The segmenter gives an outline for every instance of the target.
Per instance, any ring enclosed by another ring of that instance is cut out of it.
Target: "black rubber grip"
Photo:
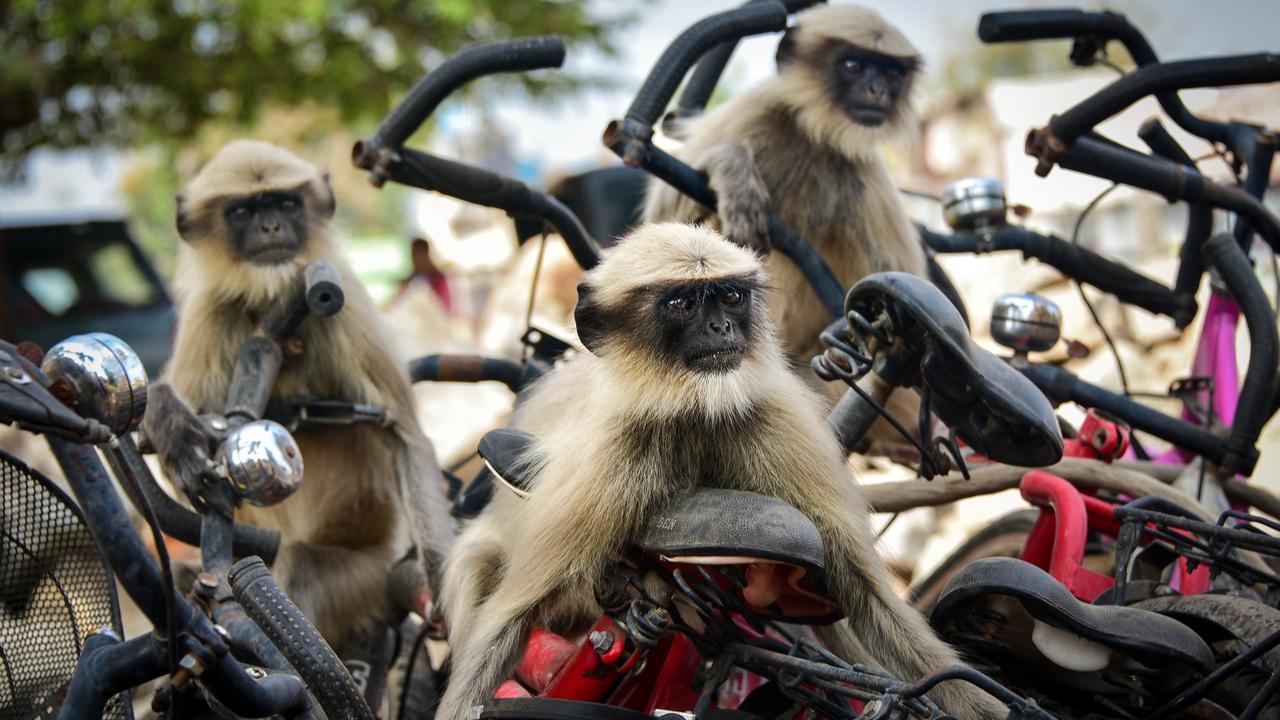
[[[1046,10],[993,12],[981,15],[978,27],[978,36],[984,43],[994,43],[1073,38],[1092,35],[1108,39],[1123,39],[1133,28],[1122,14],[1107,12],[1086,12],[1076,9],[1044,9]]]
[[[1050,126],[1055,137],[1065,145],[1069,145],[1096,125],[1120,112],[1141,98],[1154,94],[1192,88],[1245,85],[1280,81],[1280,55],[1269,53],[1178,61],[1143,67],[1119,79],[1050,121]]]
[[[470,203],[500,209],[512,215],[535,217],[548,221],[564,239],[575,259],[585,270],[594,267],[602,256],[598,244],[587,232],[578,217],[559,201],[544,192],[530,188],[522,182],[476,167],[405,147],[399,151],[400,159],[388,171],[388,178],[400,183],[423,189],[436,191]]]
[[[1035,258],[1055,268],[1068,277],[1114,295],[1122,301],[1171,318],[1181,327],[1193,320],[1196,309],[1194,294],[1177,294],[1162,284],[1105,257],[1055,236],[1039,234],[1017,226],[1000,227],[981,240],[975,235],[966,232],[952,235],[936,233],[920,227],[920,233],[928,246],[940,253],[976,253],[982,251],[1020,250],[1025,256]]]
[[[1065,169],[1074,170],[1154,192],[1170,200],[1204,204],[1239,214],[1248,221],[1253,228],[1275,251],[1280,252],[1280,222],[1255,198],[1239,188],[1221,185],[1207,179],[1191,168],[1159,158],[1148,156],[1082,136],[1057,161]]]
[[[252,620],[260,627],[287,658],[330,719],[373,720],[375,716],[366,703],[347,669],[311,623],[280,588],[261,559],[249,556],[231,567],[228,579],[234,596]]]
[[[462,382],[473,383],[489,381],[501,382],[517,392],[521,389],[527,380],[524,365],[512,360],[474,355],[452,355],[436,354],[418,358],[409,362],[409,374],[412,382]]]
[[[1277,332],[1275,315],[1246,255],[1232,234],[1222,234],[1212,238],[1203,246],[1205,257],[1217,270],[1220,277],[1239,306],[1245,319],[1250,341],[1249,359],[1231,429],[1226,442],[1227,453],[1222,462],[1222,469],[1229,473],[1251,474],[1258,458],[1256,443],[1263,426],[1269,418],[1280,355],[1280,339]]]
[[[1213,207],[1202,203],[1190,203],[1188,207],[1188,217],[1186,233],[1180,249],[1180,258],[1174,285],[1175,293],[1195,295],[1205,268],[1205,263],[1201,247],[1212,231]],[[1194,161],[1181,145],[1172,136],[1157,118],[1149,118],[1139,128],[1138,135],[1153,152],[1173,162],[1194,168]]]
[[[304,271],[305,284],[304,295],[307,306],[312,314],[323,317],[332,316],[341,310],[345,302],[345,297],[340,277],[332,266],[322,260],[308,264]]]
[[[446,60],[416,84],[402,101],[391,111],[369,143],[372,151],[387,147],[400,147],[421,125],[447,96],[462,85],[478,77],[505,72],[517,72],[560,67],[565,57],[565,44],[558,36],[542,36],[481,44],[464,49]]]
[[[788,11],[780,2],[763,2],[758,4],[751,4],[707,17],[685,30],[667,47],[642,85],[625,116],[627,122],[650,128],[657,122],[688,70],[713,46],[752,35],[783,30],[786,26]]]
[[[702,112],[718,84],[739,40],[735,39],[716,45],[699,60],[677,103],[677,117],[681,118],[694,116]],[[781,4],[787,9],[788,13],[797,13],[825,0],[781,0]],[[752,5],[764,2],[773,2],[778,0],[749,0],[745,5]]]
[[[1092,251],[1056,237],[1027,232],[1027,240],[1022,249],[1026,256],[1033,257],[1057,269],[1067,276],[1115,296],[1123,302],[1143,308],[1153,313],[1167,316],[1179,322],[1190,322],[1195,306],[1194,297],[1175,296],[1168,287],[1122,264],[1113,261]]]

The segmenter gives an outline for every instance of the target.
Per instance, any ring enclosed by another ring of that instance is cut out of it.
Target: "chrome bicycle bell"
[[[75,395],[75,409],[83,416],[100,422],[116,435],[127,433],[137,428],[145,413],[147,389],[147,375],[138,356],[124,341],[107,333],[96,332],[71,336],[50,349],[44,358],[41,369],[50,382],[65,379],[73,387]]]
[[[243,425],[231,432],[219,448],[219,460],[224,466],[236,493],[250,503],[257,506],[269,506],[280,502],[295,492],[302,481],[304,465],[301,452],[295,440],[284,426],[269,420],[257,420]]]
[[[1045,298],[1034,294],[1015,294],[1001,295],[994,304],[991,317],[991,335],[999,344],[1020,354],[1048,351],[1057,343],[1060,337],[1062,317],[1057,305]]]
[[[948,225],[955,231],[964,232],[979,230],[983,228],[1002,225],[1006,222],[1007,205],[1003,186],[1000,181],[992,178],[972,177],[955,181],[948,185],[942,194],[942,202],[944,217]]]

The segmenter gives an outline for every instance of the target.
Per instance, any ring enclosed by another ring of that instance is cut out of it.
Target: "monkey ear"
[[[796,51],[796,26],[792,26],[787,29],[780,40],[775,56],[776,64],[779,70],[786,64],[794,60]]]
[[[326,219],[332,218],[336,209],[336,199],[331,185],[329,172],[325,171],[321,175],[315,182],[315,198],[316,210]]]
[[[593,292],[588,283],[582,282],[577,286],[578,298],[574,313],[575,323],[579,339],[585,348],[593,354],[599,355],[599,350],[603,343],[607,329],[606,324],[605,312],[594,299]]]
[[[193,223],[185,206],[185,197],[180,193],[175,196],[176,219],[175,220],[177,230],[181,238],[186,241],[194,228]]]

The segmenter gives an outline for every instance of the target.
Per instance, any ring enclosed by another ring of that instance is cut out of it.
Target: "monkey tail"
[[[441,590],[444,560],[448,555],[454,536],[454,522],[448,511],[449,505],[445,492],[445,483],[432,445],[429,440],[414,428],[397,422],[395,432],[402,445],[397,461],[398,489],[406,508],[410,539],[417,548],[430,591],[435,598]]]

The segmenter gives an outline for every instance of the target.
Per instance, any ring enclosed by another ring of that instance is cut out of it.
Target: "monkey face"
[[[844,43],[837,43],[830,51],[829,84],[835,102],[851,120],[863,126],[879,127],[892,119],[915,71],[914,64],[908,60],[872,52]]]
[[[292,260],[307,242],[307,221],[303,197],[297,192],[277,191],[259,193],[230,200],[225,204],[222,215],[232,249],[237,256],[257,265],[276,265]]]
[[[728,281],[682,286],[661,296],[655,307],[660,338],[659,343],[662,354],[686,368],[697,372],[714,373],[728,372],[737,368],[747,353],[751,334],[752,293],[749,285]]]

